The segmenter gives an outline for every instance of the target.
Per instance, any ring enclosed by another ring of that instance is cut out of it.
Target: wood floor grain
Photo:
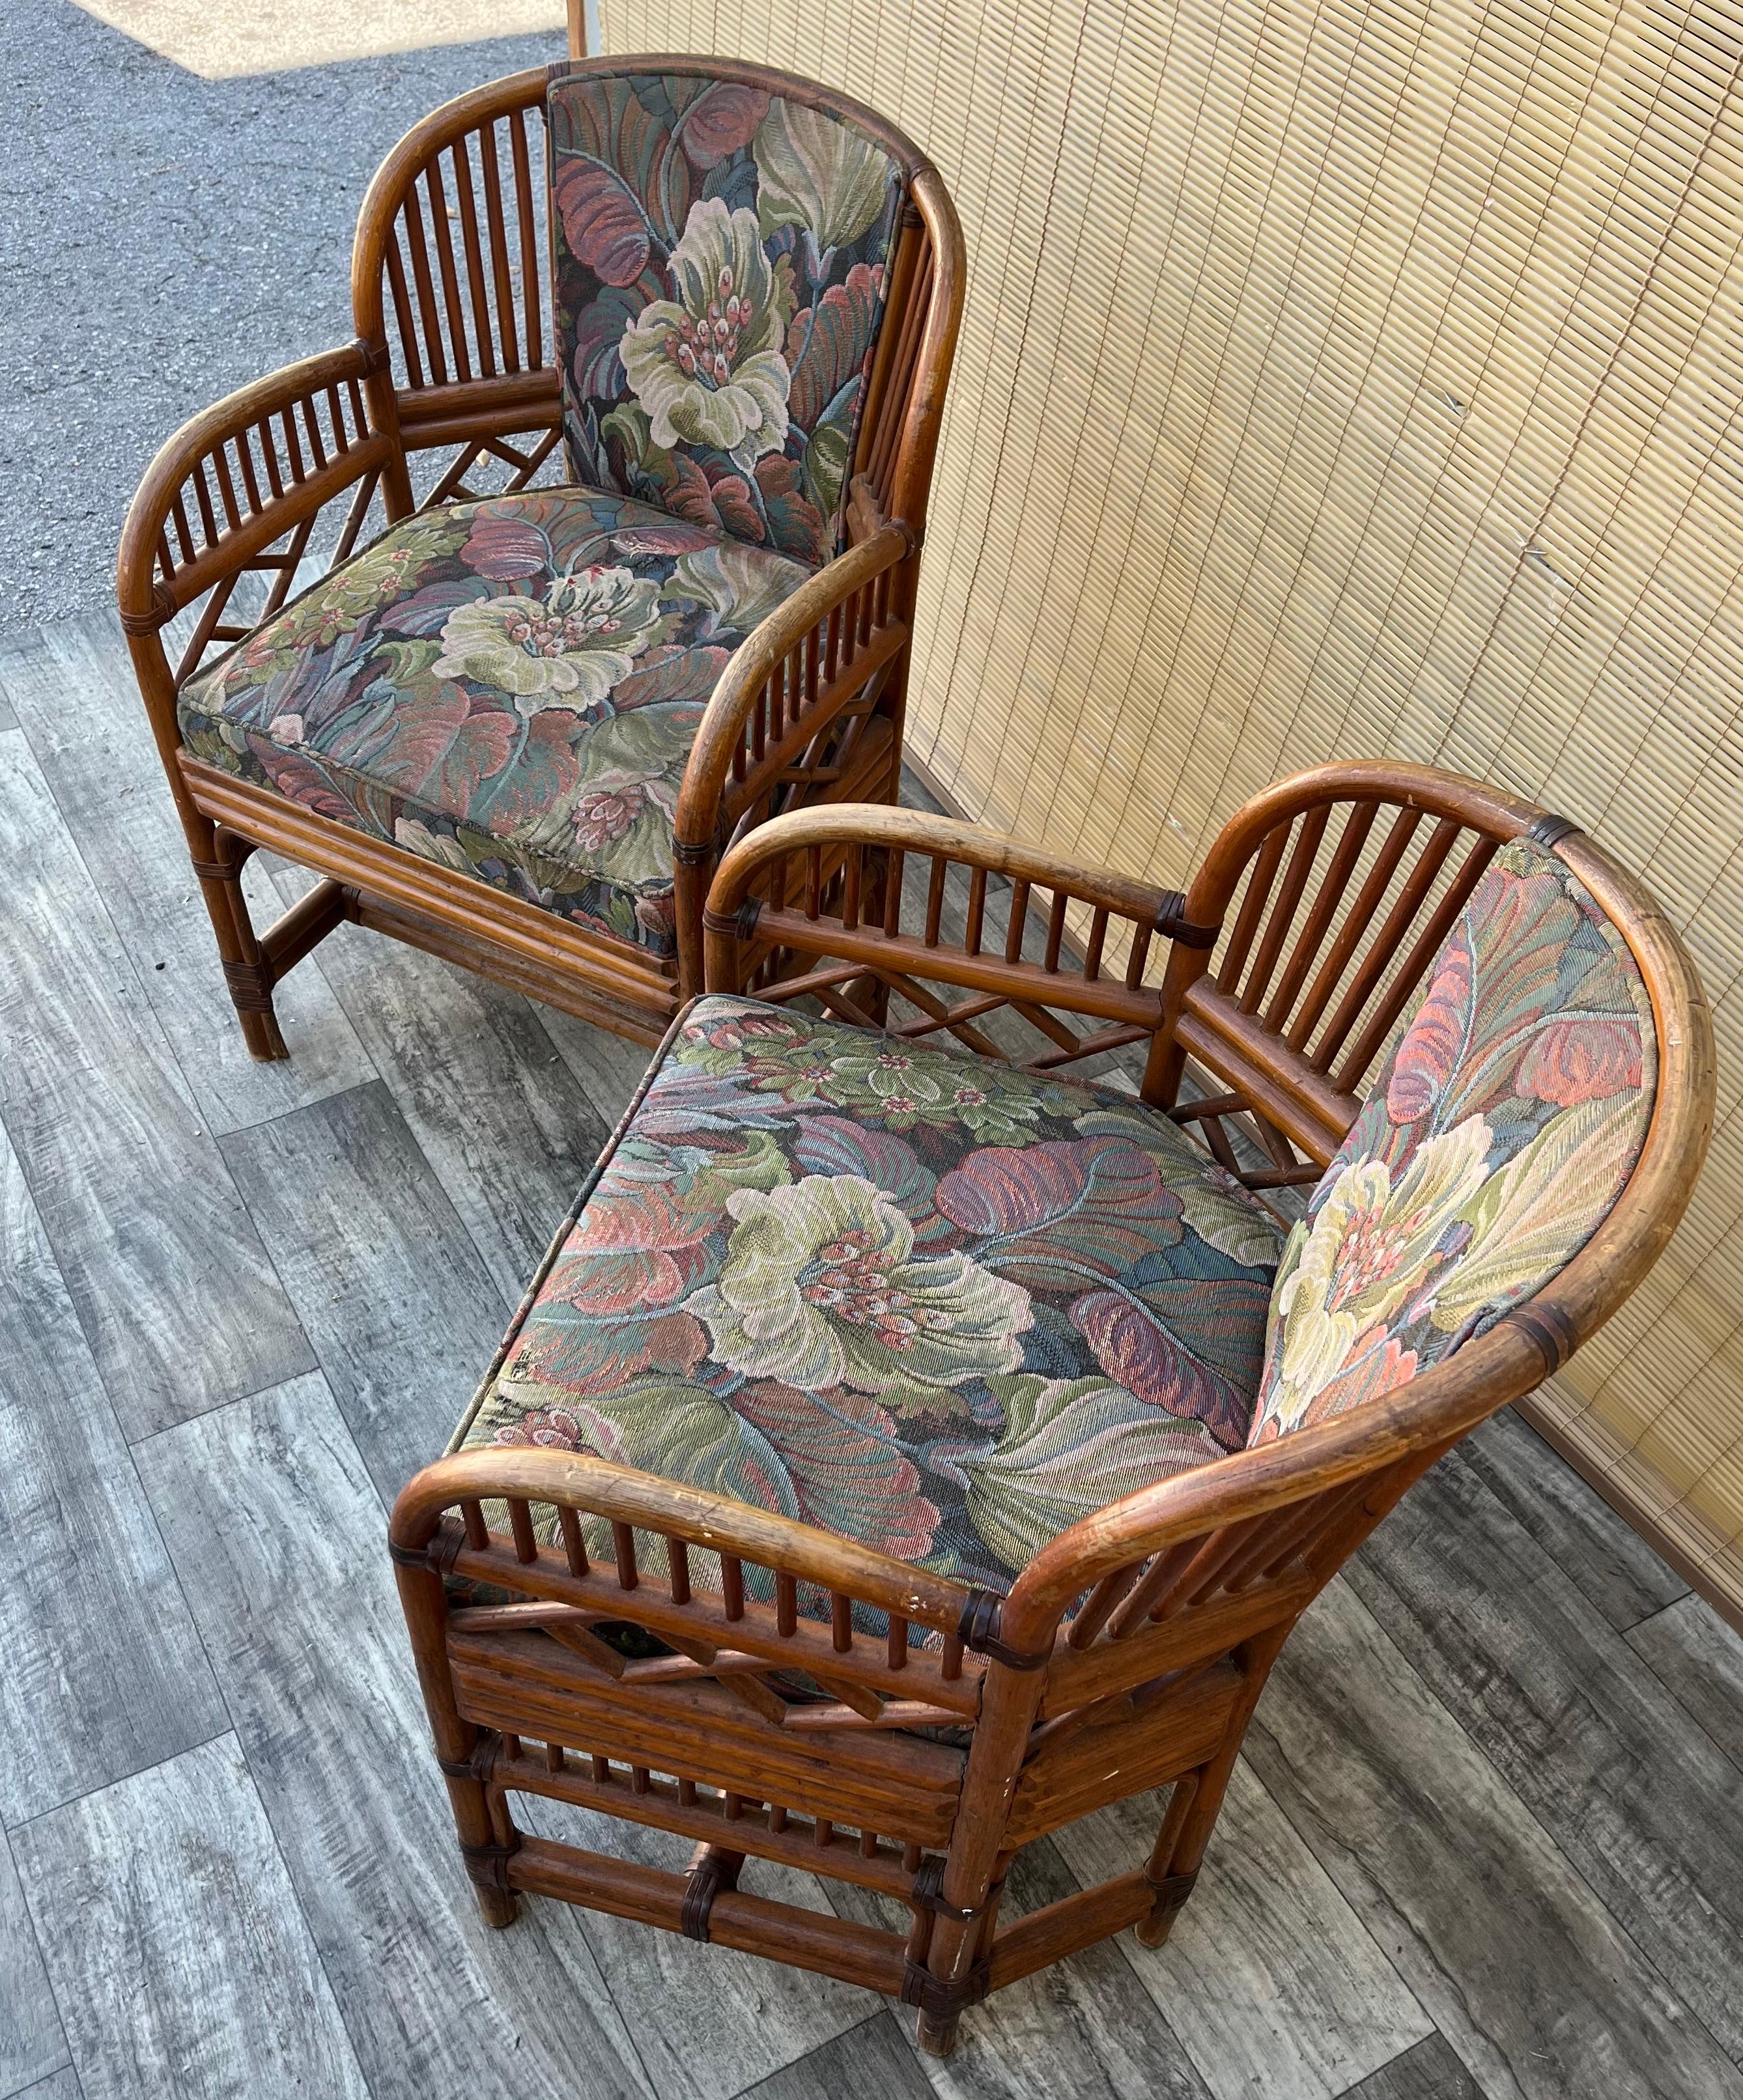
[[[82,2100],[77,2075],[69,2066],[33,2086],[17,2097],[17,2100]]]
[[[1332,1582],[1303,1620],[1272,1674],[1248,1736],[1247,1758],[1490,2100],[1591,2100],[1596,2095],[1651,2094],[1657,2100],[1743,2100],[1743,2076],[1471,1740],[1466,1726],[1437,1701],[1341,1577]]]
[[[139,1448],[141,1471],[197,1617],[304,1913],[375,2100],[425,2100],[433,2093],[467,2094],[470,2100],[647,2100],[635,2046],[595,1965],[578,1913],[557,1904],[529,1904],[511,1932],[483,1926],[458,1860],[445,1791],[435,1764],[387,1556],[384,1512],[325,1381],[308,1377],[166,1432]]]
[[[227,1736],[54,1811],[17,1833],[19,1864],[85,2100],[136,2100],[157,2094],[186,2100],[370,2099],[236,1739]]]
[[[607,1130],[614,1129],[641,1082],[653,1052],[648,1048],[596,1029],[558,1009],[541,1008],[541,1019]]]
[[[0,676],[80,856],[136,969],[147,999],[209,1128],[240,1128],[371,1078],[370,1058],[320,972],[299,966],[277,991],[275,1004],[291,1057],[263,1064],[249,1057],[224,982],[214,937],[115,617],[108,613],[42,630],[32,651],[0,660]],[[257,927],[268,925],[283,907],[258,858],[245,877]]]
[[[377,1487],[388,1502],[410,1475],[440,1453],[505,1330],[511,1311],[381,1080],[224,1139],[224,1151]]]
[[[1420,1483],[1347,1568],[1345,1579],[1444,1705],[1453,1707],[1490,1761],[1647,1956],[1735,2058],[1743,2053],[1743,1793],[1736,1767],[1688,1718],[1657,1678],[1457,1451]]]
[[[1736,1766],[1743,1769],[1743,1638],[1724,1623],[1703,1599],[1690,1595],[1630,1630],[1627,1640],[1683,1709]]]
[[[1166,1945],[1153,1951],[1122,1934],[1118,1945],[1183,2043],[1215,2099],[1329,2100],[1429,2034],[1432,2024],[1394,1968],[1249,1767],[1237,1765],[1199,1881]],[[1053,1841],[1084,1886],[1129,1872],[1148,1856],[1167,1797],[1140,1796],[1056,1833]]]
[[[1688,1585],[1510,1407],[1480,1426],[1460,1447],[1459,1458],[1495,1494],[1509,1512],[1614,1627],[1625,1629],[1688,1593]]]
[[[471,1236],[506,1302],[515,1304],[617,1118],[604,1118],[528,1000],[444,961],[359,928],[343,926],[323,943],[313,961],[337,991],[414,1139]],[[286,895],[298,894],[303,885],[294,874],[281,880]]]
[[[8,871],[7,918],[0,941],[0,1108],[75,1305],[125,1430],[131,1438],[312,1368],[312,1354],[200,1113],[193,1107],[133,970],[19,730],[0,735],[0,855]]]
[[[207,1739],[228,1726],[223,1706],[110,1405],[15,1157],[0,1132],[0,1821],[13,1825]]]
[[[750,2089],[741,2100],[928,2100],[931,2089],[890,2013],[880,2012]]]
[[[1483,2100],[1482,2090],[1443,2036],[1437,2032],[1350,2089],[1343,2100]]]
[[[44,2080],[69,2062],[59,2014],[26,1908],[9,1843],[0,1833],[0,2100],[6,2100]]]

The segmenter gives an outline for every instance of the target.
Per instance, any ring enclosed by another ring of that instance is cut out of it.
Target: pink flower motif
[[[675,902],[672,893],[667,892],[636,898],[635,907],[635,917],[642,929],[657,941],[670,937],[675,925]]]
[[[1270,1410],[1251,1440],[1254,1447],[1274,1440],[1287,1429],[1325,1421],[1378,1397],[1409,1381],[1417,1374],[1418,1355],[1377,1326],[1356,1338],[1343,1365],[1316,1394],[1298,1418],[1291,1422]]]
[[[598,852],[626,834],[647,807],[648,797],[645,787],[639,782],[625,781],[610,784],[599,783],[582,791],[573,808],[573,820],[578,841],[584,849]]]
[[[274,718],[269,725],[268,734],[280,743],[294,746],[301,744],[304,741],[305,726],[303,717],[298,713],[286,713]]]
[[[577,1416],[565,1410],[533,1410],[515,1422],[498,1425],[492,1440],[498,1445],[542,1447],[574,1451],[585,1449],[582,1429]]]

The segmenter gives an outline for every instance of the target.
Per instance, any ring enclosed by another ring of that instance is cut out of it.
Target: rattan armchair
[[[487,1920],[508,1924],[522,1893],[557,1897],[845,1978],[918,2005],[922,2045],[948,2052],[965,2007],[1126,1926],[1158,1944],[1189,1896],[1250,1718],[1290,1629],[1347,1556],[1440,1454],[1564,1363],[1640,1281],[1687,1204],[1710,1132],[1714,1088],[1710,1016],[1686,952],[1644,890],[1565,820],[1451,774],[1378,762],[1331,766],[1270,788],[1228,823],[1184,895],[1065,862],[952,821],[906,810],[835,807],[777,818],[732,848],[714,879],[706,915],[709,994],[681,1017],[558,1241],[453,1445],[399,1496],[391,1548],[462,1853]],[[1116,1798],[1168,1787],[1153,1850],[1119,1878],[1011,1921],[998,1915],[1006,1864],[1023,1846]],[[517,1793],[653,1825],[696,1842],[688,1873],[626,1863],[519,1827]],[[753,1887],[759,1860],[808,1868],[896,1905],[887,1929],[782,1903]]]
[[[356,341],[247,386],[187,424],[158,453],[134,500],[119,557],[121,617],[249,1050],[262,1059],[287,1054],[272,1010],[273,986],[342,920],[375,926],[650,1043],[701,982],[701,907],[723,846],[774,812],[838,799],[896,800],[918,546],[964,287],[962,237],[946,190],[921,152],[877,115],[806,81],[732,61],[661,57],[576,61],[496,82],[436,110],[390,153],[364,201],[352,262]],[[277,924],[256,933],[239,878],[249,854],[265,845],[322,878]]]

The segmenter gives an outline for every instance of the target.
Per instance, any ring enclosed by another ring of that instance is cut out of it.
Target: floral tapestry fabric
[[[1625,1185],[1643,1144],[1656,1088],[1657,1041],[1648,995],[1626,946],[1600,908],[1560,860],[1520,839],[1499,852],[1471,894],[1387,1065],[1285,1247],[1268,1323],[1263,1385],[1250,1439],[1255,1445],[1377,1396],[1440,1361],[1546,1283],[1590,1238]]]
[[[1254,1403],[1279,1234],[1267,1215],[1165,1117],[1109,1090],[1067,1084],[736,998],[710,996],[689,1012],[596,1184],[560,1241],[497,1371],[462,1424],[452,1446],[527,1443],[582,1450],[807,1521],[954,1578],[1001,1589],[1060,1529],[1137,1489],[1241,1447]]]
[[[579,924],[665,955],[675,950],[671,831],[676,796],[706,702],[737,646],[811,572],[799,563],[612,494],[558,488],[451,506],[405,519],[309,589],[183,690],[178,708],[189,751],[344,823],[484,880]]]
[[[573,479],[650,501],[675,515],[820,564],[842,545],[844,487],[884,302],[884,276],[904,191],[902,171],[879,143],[850,121],[744,83],[694,74],[570,76],[557,69],[547,94],[548,139],[566,439]]]

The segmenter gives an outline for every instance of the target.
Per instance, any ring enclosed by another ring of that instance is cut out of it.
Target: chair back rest
[[[571,479],[658,505],[677,518],[820,565],[845,544],[847,489],[886,314],[894,249],[918,154],[892,129],[846,99],[787,76],[719,60],[628,60],[622,71],[583,61],[552,68],[546,98],[551,214],[564,439]]]
[[[1264,1370],[1249,1442],[1254,1446],[1375,1398],[1431,1368],[1541,1289],[1590,1239],[1627,1183],[1644,1145],[1657,1087],[1657,1036],[1651,997],[1626,940],[1572,869],[1528,832],[1487,854],[1365,1101],[1292,1230],[1272,1293]]]
[[[729,849],[714,880],[706,914],[709,986],[778,999],[810,992],[847,1017],[870,977],[921,1008],[921,1027],[998,1055],[978,1034],[1021,1014],[1046,1044],[1029,1069],[1061,1070],[1104,1052],[1144,1048],[1144,1098],[1203,1133],[1225,1170],[1258,1192],[1312,1188],[1316,1226],[1350,1166],[1340,1214],[1385,1182],[1379,1225],[1319,1304],[1385,1329],[1367,1379],[1327,1323],[1307,1335],[1334,1374],[1317,1381],[1284,1353],[1300,1283],[1272,1325],[1272,1360],[1250,1448],[1156,1482],[1057,1535],[1011,1586],[992,1630],[1013,1654],[1048,1650],[1048,1711],[1152,1684],[1239,1648],[1259,1677],[1298,1613],[1416,1478],[1481,1418],[1533,1388],[1623,1302],[1662,1250],[1689,1199],[1711,1132],[1714,1088],[1711,1020],[1693,964],[1651,896],[1571,825],[1519,797],[1435,768],[1378,760],[1320,767],[1264,789],[1223,826],[1185,894],[1060,862],[1038,849],[920,811],[829,805],[771,818]],[[1489,1132],[1469,1203],[1440,1200],[1467,1154],[1433,1142],[1475,1118]],[[1410,1284],[1356,1303],[1366,1256]],[[967,874],[966,921],[946,931],[944,914],[958,871]],[[1310,1229],[1287,1251],[1283,1276],[1307,1271]]]

